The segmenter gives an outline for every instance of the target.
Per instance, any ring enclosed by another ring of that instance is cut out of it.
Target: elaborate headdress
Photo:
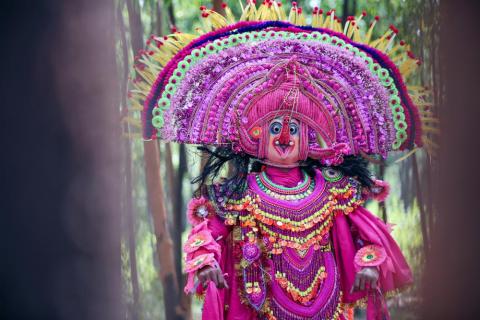
[[[415,103],[423,92],[406,88],[405,81],[420,62],[409,52],[405,43],[396,39],[397,29],[393,26],[380,38],[372,40],[372,31],[378,18],[374,19],[367,30],[360,30],[359,23],[366,14],[348,18],[343,26],[332,10],[324,16],[321,9],[314,8],[311,26],[306,26],[302,11],[294,4],[288,20],[280,3],[268,0],[258,7],[250,0],[236,24],[229,9],[225,6],[227,18],[203,7],[202,16],[209,31],[200,36],[190,35],[177,32],[163,38],[151,37],[147,50],[143,52],[136,66],[138,75],[134,82],[133,103],[143,103],[144,139],[156,138],[183,143],[214,145],[230,145],[233,150],[264,158],[265,152],[262,141],[267,133],[266,122],[283,114],[301,120],[301,158],[311,157],[329,162],[349,154],[365,154],[386,156],[389,151],[409,149],[422,144],[420,119]]]

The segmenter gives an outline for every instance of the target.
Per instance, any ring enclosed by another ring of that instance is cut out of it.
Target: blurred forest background
[[[121,103],[124,136],[123,153],[126,163],[123,174],[122,233],[122,255],[123,297],[127,304],[125,319],[199,319],[201,302],[183,295],[184,277],[182,270],[182,245],[188,231],[185,216],[185,207],[194,188],[190,182],[201,170],[202,158],[193,147],[181,145],[142,141],[132,120],[140,115],[129,113],[128,92],[135,55],[144,48],[151,35],[166,35],[173,31],[192,32],[201,24],[200,5],[222,11],[222,1],[180,0],[116,0],[115,25],[118,73],[120,77]],[[418,151],[412,154],[394,154],[384,162],[372,164],[371,171],[391,184],[392,192],[386,203],[369,203],[367,207],[388,223],[395,225],[393,235],[400,245],[414,272],[416,284],[390,303],[393,319],[417,319],[422,273],[430,245],[430,231],[435,221],[435,210],[431,196],[435,185],[435,154]],[[439,105],[442,99],[438,57],[439,0],[331,0],[322,2],[321,7],[325,10],[336,9],[336,14],[341,18],[367,11],[367,21],[378,15],[381,18],[375,32],[382,33],[393,23],[400,31],[399,37],[412,45],[412,51],[424,62],[415,81],[432,88],[434,105]],[[298,4],[308,14],[320,2],[298,0]],[[238,1],[226,1],[238,17],[241,7]]]

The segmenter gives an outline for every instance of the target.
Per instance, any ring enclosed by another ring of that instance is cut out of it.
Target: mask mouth
[[[285,144],[286,143],[280,143],[279,139],[275,139],[274,142],[274,148],[277,152],[279,154],[283,157],[285,157],[293,150],[294,146],[294,141],[291,141],[290,139],[289,143]]]

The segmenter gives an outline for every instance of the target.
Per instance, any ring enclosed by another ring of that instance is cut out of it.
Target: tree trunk
[[[179,164],[176,172],[175,183],[173,184],[174,188],[174,220],[175,232],[173,237],[175,245],[175,259],[177,276],[178,282],[182,288],[186,282],[186,277],[182,269],[182,254],[183,250],[182,241],[182,234],[186,225],[186,216],[184,204],[184,199],[182,191],[184,178],[187,171],[187,161],[186,148],[184,144],[179,144]],[[179,298],[182,306],[182,311],[186,319],[191,319],[191,296],[185,294],[183,290],[180,290],[180,294]]]
[[[381,201],[379,204],[380,209],[382,217],[382,219],[386,224],[388,221],[387,210],[385,201]],[[383,160],[382,163],[379,164],[379,179],[382,180],[384,179],[385,173],[385,163]]]
[[[180,143],[179,148],[179,164],[173,186],[174,188],[174,206],[173,204],[175,233],[173,237],[175,244],[175,253],[176,268],[178,276],[179,283],[183,283],[182,272],[182,266],[181,268],[182,260],[182,240],[181,236],[185,226],[185,215],[183,203],[184,201],[182,192],[183,188],[183,182],[187,167],[185,145]]]
[[[132,296],[133,304],[129,313],[131,319],[136,320],[139,318],[139,285],[136,254],[136,227],[136,221],[133,208],[132,199],[132,166],[131,147],[129,139],[125,137],[123,145],[125,171],[124,189],[125,194],[123,211],[124,213],[128,243],[131,285],[132,285]],[[122,0],[117,7],[117,19],[119,27],[120,39],[122,51],[122,64],[123,78],[121,82],[121,110],[123,115],[128,114],[127,101],[127,92],[129,68],[128,57],[128,47],[126,37],[126,30],[123,18],[122,11],[125,3]],[[129,127],[125,122],[123,131],[128,137]]]
[[[174,12],[173,0],[171,0],[167,2],[167,11],[170,24],[170,28],[175,26],[176,25],[176,21],[175,17]]]
[[[412,155],[412,167],[415,185],[416,187],[416,197],[418,202],[418,206],[420,211],[420,217],[422,237],[423,239],[424,254],[427,259],[428,255],[429,239],[427,223],[427,219],[423,194],[423,191],[420,179],[420,174],[417,161],[417,154]]]
[[[164,28],[163,10],[162,5],[163,1],[155,1],[156,5],[156,27],[155,32],[156,30],[156,35],[161,35],[164,33],[163,26]]]
[[[177,313],[181,310],[178,297],[179,288],[175,268],[173,245],[167,225],[167,217],[164,200],[164,192],[160,167],[160,151],[156,141],[144,141],[145,174],[147,183],[147,194],[149,209],[153,219],[156,240],[157,252],[160,268],[160,278],[162,282],[165,312],[166,320],[173,320],[182,319],[181,315]],[[127,0],[127,4],[131,29],[132,48],[136,54],[143,47],[143,33],[140,15],[132,0]]]
[[[440,106],[441,147],[439,151],[440,158],[438,192],[435,196],[438,212],[431,235],[431,247],[425,272],[423,310],[420,319],[478,319],[480,315],[478,299],[478,289],[480,285],[480,278],[476,275],[480,267],[480,260],[478,256],[480,239],[479,225],[480,221],[477,204],[480,175],[477,162],[480,146],[478,135],[480,112],[478,95],[480,67],[480,60],[477,53],[480,46],[474,39],[479,39],[478,17],[479,1],[439,1],[442,21],[440,39],[440,61],[437,72],[441,73],[442,86],[446,90],[439,95],[445,94]],[[451,14],[455,11],[455,19]]]
[[[137,0],[126,0],[127,7],[128,11],[130,30],[130,34],[131,38],[133,52],[135,56],[140,50],[144,48],[143,31],[143,27],[141,19],[139,6]]]
[[[125,316],[122,301],[120,242],[121,179],[122,175],[119,102],[114,33],[113,32],[115,10],[114,1],[65,0],[61,1],[45,0],[41,1],[16,1],[2,2],[1,14],[2,48],[0,62],[3,80],[0,89],[2,98],[1,119],[2,154],[1,161],[2,200],[0,204],[0,250],[1,254],[0,275],[0,318],[4,320],[22,319],[117,320]]]
[[[355,13],[353,6],[354,5],[352,1],[348,0],[344,0],[343,3],[343,8],[342,12],[343,16],[343,21],[345,22],[347,17],[350,16],[354,15]]]
[[[163,184],[160,169],[160,159],[158,145],[154,140],[144,142],[145,161],[145,165],[147,188],[147,195],[149,208],[153,218],[156,240],[157,252],[160,264],[160,277],[162,281],[164,296],[165,315],[167,320],[181,319],[177,312],[179,302],[177,298],[179,289],[176,279],[175,265],[173,251],[173,244],[167,226],[167,216],[165,208]]]
[[[167,209],[170,210],[169,219],[169,224],[171,228],[172,234],[174,234],[175,223],[174,222],[175,208],[174,210],[175,196],[175,170],[173,164],[173,160],[172,147],[171,143],[165,143],[165,149],[164,160],[166,172],[166,179],[168,186],[166,192],[168,199],[172,199],[168,203]]]

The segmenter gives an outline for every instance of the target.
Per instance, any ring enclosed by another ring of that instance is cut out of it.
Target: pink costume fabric
[[[398,246],[390,235],[388,227],[379,219],[360,206],[348,214],[340,214],[335,216],[333,226],[330,230],[330,235],[333,244],[336,267],[338,271],[342,301],[346,305],[367,304],[367,320],[390,319],[382,295],[401,289],[412,282],[412,274]],[[243,303],[239,291],[241,284],[236,276],[234,253],[229,241],[233,227],[225,225],[221,218],[217,216],[212,216],[192,229],[191,238],[207,229],[212,239],[216,239],[220,249],[214,248],[210,250],[204,247],[196,251],[197,255],[211,252],[217,257],[219,266],[225,275],[229,288],[218,290],[214,283],[210,282],[205,291],[200,285],[196,289],[197,294],[205,294],[205,299],[202,316],[204,320],[219,320],[223,319],[232,320],[248,320],[259,319],[259,315],[247,304]],[[367,291],[351,293],[350,290],[354,284],[355,274],[358,268],[354,263],[359,241],[365,244],[378,246],[384,250],[387,256],[384,262],[378,266],[380,276],[378,282],[379,291],[375,292]],[[302,179],[300,168],[296,168],[289,170],[267,167],[265,171],[270,179],[277,184],[293,187]],[[193,291],[191,283],[186,287],[186,291]],[[195,270],[191,270],[189,278],[193,277]],[[344,319],[341,313],[337,319]],[[299,316],[298,319],[306,319]]]

